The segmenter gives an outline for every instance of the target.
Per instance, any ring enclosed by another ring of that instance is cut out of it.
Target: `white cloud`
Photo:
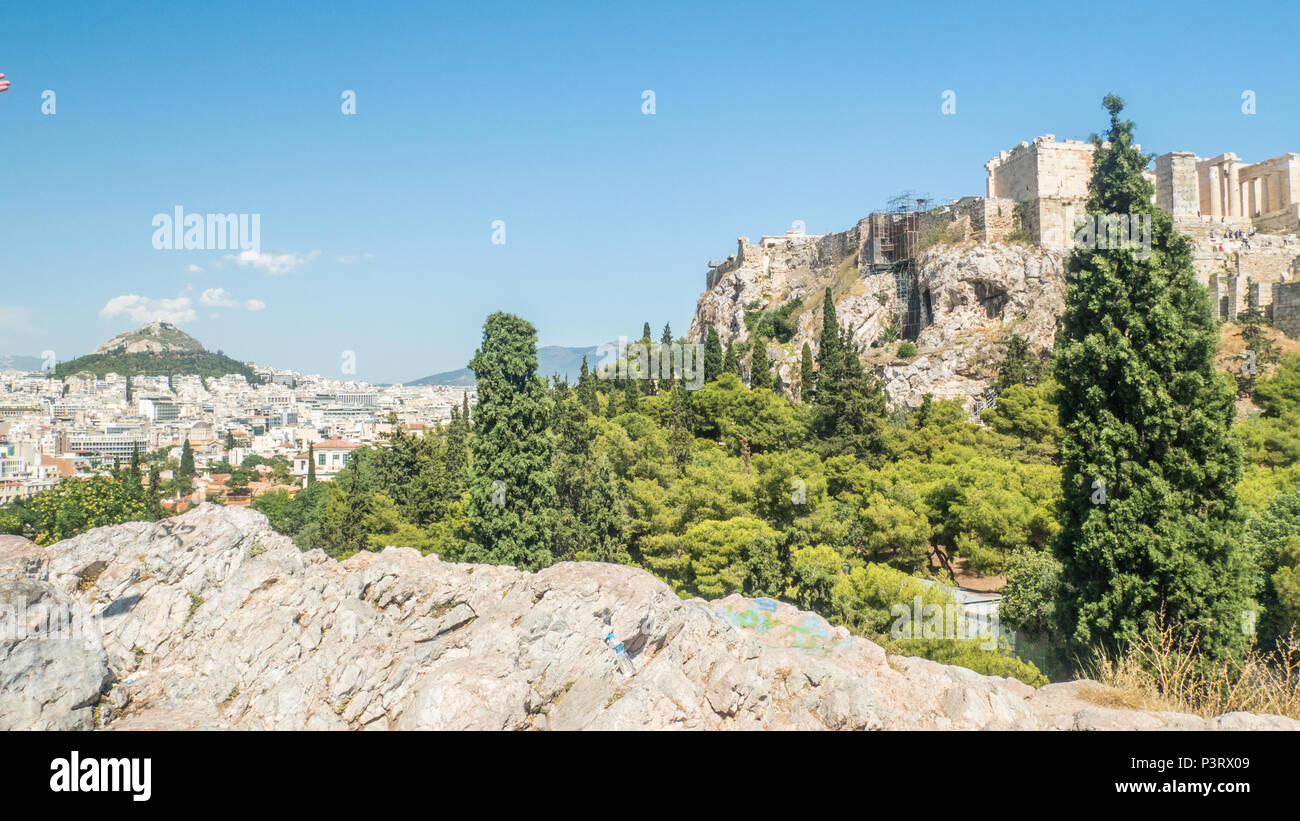
[[[133,323],[142,324],[157,321],[162,321],[174,324],[182,324],[194,321],[198,317],[188,297],[154,299],[132,294],[112,297],[101,310],[98,315],[104,320],[126,315]]]
[[[360,259],[372,259],[374,254],[367,252],[361,255],[339,255],[337,258],[338,262],[345,264],[350,264]]]
[[[202,272],[206,269],[198,265],[194,264],[189,264],[187,270],[191,273],[197,273]]]
[[[204,290],[200,297],[201,304],[211,307],[239,307],[239,302],[233,298],[233,296],[222,288],[210,288]]]
[[[240,301],[223,288],[210,288],[203,291],[199,300],[202,305],[215,308],[243,309],[254,312],[266,309],[266,303],[257,299],[249,299],[245,301]]]
[[[279,275],[288,273],[298,267],[307,263],[319,256],[320,251],[316,250],[302,256],[290,253],[280,254],[260,253],[251,249],[243,251],[237,255],[229,254],[223,256],[223,260],[235,261],[242,266],[249,265],[263,270],[270,275]]]

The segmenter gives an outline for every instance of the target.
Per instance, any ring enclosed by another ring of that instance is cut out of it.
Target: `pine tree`
[[[766,352],[767,340],[762,337],[755,337],[753,343],[753,351],[751,355],[750,378],[750,387],[757,389],[772,389],[775,385],[775,380],[772,371],[772,364]]]
[[[647,345],[652,344],[651,327],[649,322],[645,322],[643,325],[643,331],[641,339],[641,343]]]
[[[726,345],[722,369],[722,373],[733,373],[741,376],[739,358],[735,350],[733,340],[729,338]]]
[[[815,393],[815,373],[813,356],[809,345],[806,341],[802,346],[801,357],[801,371],[800,398],[802,402],[809,403],[813,400]]]
[[[1103,102],[1112,117],[1106,144],[1094,134],[1093,172],[1087,208],[1091,215],[1150,215],[1152,244],[1149,255],[1129,249],[1076,247],[1069,264],[1070,283],[1055,352],[1060,420],[1063,426],[1061,529],[1056,546],[1064,585],[1056,612],[1070,651],[1081,654],[1099,645],[1113,650],[1155,627],[1161,617],[1183,643],[1194,641],[1207,659],[1222,659],[1240,655],[1247,641],[1241,625],[1251,609],[1251,562],[1233,536],[1241,520],[1235,486],[1240,474],[1240,449],[1229,429],[1234,413],[1234,392],[1213,366],[1219,336],[1205,290],[1196,283],[1189,241],[1174,231],[1170,215],[1151,205],[1152,184],[1141,176],[1150,159],[1133,144],[1133,123],[1118,120],[1124,102],[1111,94]]]
[[[556,493],[552,463],[555,442],[547,426],[551,410],[545,384],[537,375],[536,330],[519,316],[494,312],[484,323],[482,344],[469,364],[477,379],[478,400],[474,413],[475,433],[471,440],[470,484],[467,511],[473,544],[468,558],[533,570],[550,565],[556,514]]]
[[[707,332],[703,355],[704,381],[709,382],[714,381],[723,372],[724,366],[723,350],[718,332],[715,327],[710,326]]]

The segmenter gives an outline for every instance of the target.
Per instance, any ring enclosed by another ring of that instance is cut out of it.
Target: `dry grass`
[[[1171,628],[1162,623],[1156,635],[1133,642],[1122,655],[1114,656],[1103,653],[1093,667],[1091,677],[1115,691],[1104,696],[1110,702],[1104,706],[1176,711],[1211,717],[1238,711],[1281,715],[1300,720],[1300,638],[1295,629],[1280,642],[1276,652],[1268,654],[1252,649],[1239,669],[1207,668],[1201,664],[1195,641],[1188,645],[1180,644]]]
[[[1220,327],[1220,341],[1215,363],[1219,369],[1235,373],[1239,370],[1242,352],[1246,349],[1241,337],[1241,326],[1234,322],[1224,322]],[[1282,355],[1300,352],[1300,340],[1287,337],[1277,329],[1269,326],[1264,326],[1264,331],[1277,346]],[[1269,367],[1260,376],[1270,376],[1273,368]]]

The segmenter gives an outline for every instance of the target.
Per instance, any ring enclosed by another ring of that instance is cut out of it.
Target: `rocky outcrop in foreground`
[[[680,601],[666,585],[638,569],[595,563],[564,563],[533,575],[507,567],[446,563],[402,547],[335,562],[318,551],[303,553],[254,511],[206,505],[175,519],[95,530],[48,548],[0,536],[0,684],[0,729],[175,729],[202,728],[293,729],[786,729],[1297,729],[1300,723],[1277,717],[1231,714],[1216,719],[1106,707],[1113,694],[1089,681],[1040,688],[919,659],[886,655],[879,646],[780,602],[734,596],[716,602]]]

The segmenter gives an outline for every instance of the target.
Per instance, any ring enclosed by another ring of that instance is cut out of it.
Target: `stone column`
[[[1234,162],[1227,165],[1228,181],[1228,215],[1233,216],[1240,216],[1242,213],[1240,199],[1240,184],[1237,166]]]
[[[1273,211],[1282,210],[1286,206],[1285,187],[1285,176],[1283,172],[1275,172],[1273,175],[1273,184],[1272,186],[1274,198]]]
[[[1211,166],[1208,170],[1210,202],[1210,215],[1214,217],[1222,216],[1220,175],[1217,167]]]

